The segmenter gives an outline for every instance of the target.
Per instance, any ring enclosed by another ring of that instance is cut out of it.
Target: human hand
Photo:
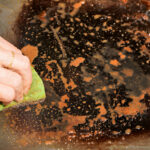
[[[29,59],[26,56],[22,55],[21,51],[11,44],[5,40],[1,37],[0,38],[0,101],[4,103],[8,103],[14,100],[18,101],[23,99],[23,94],[27,94],[27,93],[30,88],[32,81],[32,75],[30,63]]]

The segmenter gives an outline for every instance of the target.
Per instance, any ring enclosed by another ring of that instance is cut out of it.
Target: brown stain
[[[101,26],[98,26],[94,28],[96,29],[94,30],[99,31],[100,27]]]
[[[125,4],[129,3],[128,2],[128,0],[120,0]]]
[[[67,107],[67,104],[63,102],[59,102],[58,105],[59,103],[59,108],[62,109],[65,107]]]
[[[78,67],[79,65],[85,61],[85,58],[81,57],[79,57],[71,61],[70,66]]]
[[[65,81],[66,85],[66,88],[71,87],[71,89],[75,89],[77,86],[71,78],[69,82],[70,83],[67,83],[66,78],[64,78],[66,82]]]
[[[146,39],[146,43],[150,43],[150,35],[145,36],[148,37]]]
[[[137,125],[136,128],[138,130],[142,128],[140,125]]]
[[[74,19],[78,22],[80,22],[82,21],[78,18],[76,18]]]
[[[114,77],[115,77],[119,76],[119,72],[115,71],[109,73]]]
[[[122,49],[128,52],[131,53],[134,51],[129,47],[125,47]]]
[[[73,127],[78,125],[79,124],[84,124],[86,119],[86,116],[78,116],[68,115],[69,114],[65,115],[63,121],[66,122],[67,120],[68,124],[67,122],[66,132],[74,131],[74,128]]]
[[[102,106],[96,107],[101,109],[100,110],[101,115],[106,115],[107,113],[107,111],[105,107],[104,108],[104,104],[100,105]]]
[[[25,110],[24,109],[25,112],[30,111],[31,111],[31,107],[27,106]]]
[[[104,122],[108,119],[107,118],[103,116],[107,114],[107,111],[105,107],[104,108],[104,104],[101,104],[103,105],[96,107],[100,109],[100,114],[93,120],[97,119],[95,120],[102,119],[100,120]]]
[[[85,93],[87,94],[85,95],[91,95],[93,94],[89,91]]]
[[[106,91],[107,89],[107,87],[105,86],[103,86],[102,91]]]
[[[97,87],[96,92],[100,92],[101,90],[102,89],[98,88]]]
[[[109,85],[108,88],[111,89],[115,89],[115,85]]]
[[[86,45],[90,47],[93,47],[93,44],[92,43],[88,41],[87,43],[86,41]]]
[[[141,0],[141,2],[145,4],[148,8],[149,10],[150,6],[150,1],[146,0]]]
[[[143,36],[149,41],[150,40],[150,36],[149,35],[147,32],[142,30],[143,31],[137,30],[135,32],[135,36],[137,36],[139,34]]]
[[[90,82],[92,79],[92,77],[84,77],[83,81],[84,80],[86,82]]]
[[[55,79],[58,79],[58,76],[57,75],[55,76],[52,69],[49,65],[53,63],[55,63],[57,66],[58,71],[60,75],[60,77],[62,81],[64,84],[65,89],[66,89],[70,90],[68,88],[70,87],[72,89],[76,88],[77,86],[71,78],[68,82],[67,78],[65,78],[61,67],[59,65],[56,60],[51,60],[53,61],[48,61],[47,63],[47,67],[48,71],[51,71],[52,75],[51,79],[48,78],[50,77],[47,77],[48,74],[43,78],[47,81],[49,81],[54,84],[55,83]]]
[[[124,47],[123,50],[128,52],[131,53],[134,51],[129,47]]]
[[[144,13],[138,13],[133,17],[138,20],[139,19],[143,18],[144,17]]]
[[[51,79],[46,76],[49,74],[45,75],[44,80],[45,78],[45,80],[50,82],[54,84],[54,79],[57,77],[55,77],[51,67],[49,65],[53,63],[55,63],[56,65],[57,61],[53,60],[51,61],[46,62],[46,68],[49,72],[50,70],[52,74],[52,78]]]
[[[49,140],[46,140],[45,143],[45,145],[51,145],[55,142],[52,140],[53,141]]]
[[[34,59],[38,56],[38,48],[34,46],[30,45],[27,45],[21,49],[22,53],[28,57],[31,63],[32,63]]]
[[[125,59],[126,58],[126,54],[125,56],[122,52],[117,53],[119,54],[121,60]]]
[[[93,134],[89,132],[85,133],[81,133],[80,135],[81,139],[83,139],[91,137]]]
[[[150,53],[148,48],[144,45],[142,45],[141,48],[141,54],[144,55],[146,54],[147,55],[150,57]]]
[[[125,104],[126,100],[124,99],[120,101],[122,102],[120,103]]]
[[[121,76],[119,72],[115,71],[111,71],[110,73],[112,77],[118,80],[118,84],[123,84],[124,83],[124,79],[123,76]]]
[[[47,14],[46,13],[45,11],[42,12],[36,17],[44,23],[48,22],[47,21],[46,18],[45,18]]]
[[[107,26],[107,22],[104,22],[103,25],[105,28]]]
[[[36,115],[39,115],[43,107],[42,108],[41,104],[37,104],[36,107],[35,111]]]
[[[67,107],[67,103],[66,105],[65,101],[69,101],[70,98],[69,98],[67,94],[66,94],[62,96],[61,99],[61,101],[57,104],[59,104],[59,108],[62,109],[65,107]]]
[[[112,131],[113,136],[114,135],[117,135],[121,132],[119,131]]]
[[[44,59],[47,57],[46,54],[44,54],[40,57]]]
[[[148,16],[143,14],[143,19],[147,21],[149,21],[149,17]]]
[[[97,19],[101,17],[103,15],[97,14],[95,16],[94,14],[94,19]]]
[[[79,45],[79,41],[75,40],[73,42],[77,45]]]
[[[110,60],[110,64],[116,67],[118,67],[120,64],[118,60],[116,59],[112,59],[114,60]]]
[[[145,91],[144,89],[141,95],[137,97],[133,95],[128,96],[134,100],[130,103],[129,102],[129,107],[123,107],[117,106],[114,110],[114,112],[116,112],[121,116],[119,117],[124,116],[129,116],[127,115],[136,116],[139,112],[140,114],[145,113],[143,112],[147,110],[147,108],[145,104],[140,102],[140,100],[144,98],[145,94],[150,92],[150,89],[146,89]]]
[[[97,53],[93,55],[93,58],[99,60],[101,64],[105,65],[103,64],[105,64],[105,60],[103,56],[101,54]]]
[[[128,68],[124,68],[122,71],[122,73],[126,75],[128,77],[132,77],[134,72],[133,70]]]
[[[126,129],[125,132],[125,134],[129,135],[129,133],[130,135],[132,130],[131,129]]]
[[[61,99],[62,102],[65,102],[65,100],[69,100],[69,98],[67,94],[66,94],[62,96]]]
[[[45,63],[46,67],[48,70],[48,71],[52,71],[52,69],[49,65],[51,64],[49,61]]]
[[[122,40],[118,42],[117,41],[117,46],[120,47],[122,47],[125,43],[126,42]]]
[[[125,23],[121,24],[121,26],[130,26],[132,24],[130,23]]]
[[[108,72],[112,71],[110,65],[109,64],[105,64],[104,67],[104,71]]]
[[[114,29],[110,26],[106,26],[108,27],[101,29],[104,31],[108,31]]]
[[[113,110],[113,108],[112,110],[110,106],[109,108],[109,112],[110,110],[111,115],[110,115],[112,120],[111,121],[114,126],[116,123],[116,119],[115,114]]]
[[[95,108],[99,109],[99,114],[96,116],[97,117],[92,120],[90,120],[89,125],[91,128],[94,124],[94,122],[100,119],[103,123],[104,122],[108,119],[104,116],[105,114],[106,116],[107,112],[106,108],[105,108],[103,103]]]
[[[85,2],[86,1],[82,0],[78,2],[73,5],[73,9],[71,13],[70,14],[71,16],[75,16],[79,10],[80,8]]]

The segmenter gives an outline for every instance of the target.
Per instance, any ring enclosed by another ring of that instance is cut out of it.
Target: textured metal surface
[[[20,48],[25,47],[30,44],[34,49],[38,50],[38,55],[32,58],[34,67],[45,81],[45,85],[47,94],[47,98],[44,102],[14,109],[1,113],[2,119],[1,125],[5,136],[1,136],[2,149],[7,145],[15,149],[33,149],[33,147],[37,149],[61,148],[68,149],[119,149],[134,149],[149,149],[149,108],[150,80],[149,75],[150,71],[149,52],[149,30],[150,19],[148,13],[149,5],[148,1],[140,1],[140,0],[125,2],[127,1],[109,1],[109,5],[107,1],[70,1],[49,0],[36,1],[25,6],[17,22],[17,43]],[[26,54],[31,55],[32,52]]]

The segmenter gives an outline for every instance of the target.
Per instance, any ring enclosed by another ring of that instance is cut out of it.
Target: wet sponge
[[[19,102],[16,102],[14,101],[7,105],[6,106],[1,103],[0,104],[0,111],[1,111],[7,108],[18,106],[22,104],[26,104],[40,100],[45,99],[46,95],[45,94],[45,90],[44,85],[42,80],[37,73],[33,68],[31,68],[32,70],[32,84],[30,89],[27,95],[24,96],[24,99]]]

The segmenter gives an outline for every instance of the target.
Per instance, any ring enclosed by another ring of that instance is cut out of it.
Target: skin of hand
[[[1,37],[0,38],[0,101],[4,103],[5,104],[9,103],[14,100],[19,101],[23,99],[23,95],[28,93],[29,90],[32,82],[32,75],[30,62],[28,58],[22,54],[20,50],[18,49],[13,45]]]

